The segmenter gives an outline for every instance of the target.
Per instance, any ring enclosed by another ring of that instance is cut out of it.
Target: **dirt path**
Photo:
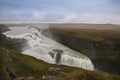
[[[10,78],[10,80],[15,80],[15,76],[13,72],[12,71],[11,66],[10,68],[10,63],[13,61],[9,51],[10,50],[6,49],[6,53],[9,58],[9,60],[7,64],[6,65],[6,70]]]

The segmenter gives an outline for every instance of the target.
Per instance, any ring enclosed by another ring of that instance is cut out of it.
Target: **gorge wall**
[[[48,31],[53,32],[51,33],[55,36],[54,37],[56,36],[56,38],[53,38],[57,41],[69,47],[70,48],[80,52],[88,56],[92,61],[95,67],[95,69],[100,70],[111,73],[118,74],[120,75],[120,59],[119,61],[120,57],[120,44],[119,40],[120,40],[118,36],[118,39],[113,39],[112,36],[101,36],[106,40],[102,41],[96,41],[80,37],[76,37],[75,35],[71,35],[75,33],[69,33],[69,31],[64,32],[60,30],[57,30],[51,29]],[[43,32],[44,35],[49,37],[48,34],[50,33],[46,33],[46,31]],[[105,34],[107,34],[106,32]],[[99,34],[98,36],[100,36]]]

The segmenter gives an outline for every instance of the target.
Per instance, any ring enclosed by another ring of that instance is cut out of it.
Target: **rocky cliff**
[[[119,61],[120,55],[120,37],[118,35],[120,34],[119,32],[117,33],[114,31],[106,31],[102,32],[104,31],[88,30],[78,30],[74,32],[71,28],[71,31],[68,27],[68,30],[62,29],[63,30],[57,29],[50,29],[50,31],[53,35],[55,40],[69,47],[70,48],[80,52],[88,56],[92,61],[94,65],[97,70],[101,70],[106,72],[118,74],[120,75],[120,59]],[[49,31],[44,31],[43,34],[49,37],[48,34],[50,33],[46,33]]]

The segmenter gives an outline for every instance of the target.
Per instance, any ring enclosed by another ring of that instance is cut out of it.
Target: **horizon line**
[[[52,23],[50,24],[55,23],[57,24],[62,23],[72,23],[70,24],[74,23],[85,24],[112,24],[110,25],[115,24],[116,26],[116,24],[120,25],[120,23],[103,23],[93,22],[36,22],[38,21],[34,22],[26,21],[25,22],[21,21],[4,21],[6,22],[2,21],[2,23],[0,20],[0,24],[23,24],[30,23],[28,24],[32,23],[30,24],[35,23],[37,24],[38,23],[38,24],[43,23],[50,23],[48,24]]]

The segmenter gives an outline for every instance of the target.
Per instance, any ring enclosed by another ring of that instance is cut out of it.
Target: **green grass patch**
[[[74,70],[72,73],[70,73],[64,77],[62,78],[56,79],[59,80],[120,80],[120,78],[117,76],[110,75],[106,73],[102,72],[93,71],[91,72],[92,71],[87,71],[83,70],[79,71]]]
[[[72,30],[68,31],[70,30],[57,29],[51,29],[52,31],[58,33],[66,35],[70,35],[75,37],[78,38],[89,40],[97,42],[98,41],[105,41],[107,39],[105,39],[101,36],[99,36],[93,33],[84,31],[70,31]]]
[[[9,59],[7,55],[3,49],[4,48],[0,48],[0,80],[9,80],[9,77],[7,72],[6,71],[6,64],[7,64]]]

